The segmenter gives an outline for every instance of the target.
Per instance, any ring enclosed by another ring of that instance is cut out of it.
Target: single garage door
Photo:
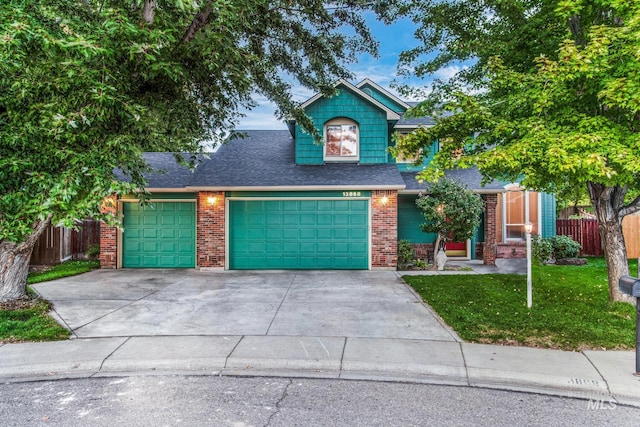
[[[123,205],[123,246],[122,267],[153,268],[195,268],[196,241],[195,224],[196,219],[194,202],[155,202],[142,206],[138,203],[126,201]]]
[[[229,200],[229,269],[368,269],[369,235],[368,200],[338,199],[340,200]]]

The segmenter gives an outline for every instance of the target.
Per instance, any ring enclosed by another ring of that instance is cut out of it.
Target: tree
[[[363,12],[374,9],[383,20],[393,11],[388,2],[349,0],[331,2],[330,6],[319,0],[268,1],[264,0],[185,1],[181,0],[41,0],[4,0],[0,8],[0,302],[24,296],[29,257],[40,233],[51,223],[73,226],[75,221],[88,216],[108,220],[100,211],[100,202],[109,194],[144,190],[143,174],[149,167],[140,155],[146,151],[167,151],[193,153],[182,160],[194,165],[205,141],[234,128],[241,108],[255,106],[251,96],[258,93],[277,103],[279,117],[294,117],[308,132],[317,132],[289,94],[290,80],[330,94],[334,80],[351,76],[345,66],[359,52],[376,53],[377,46],[364,22]],[[131,179],[129,183],[115,182],[114,169],[118,168]]]
[[[427,233],[436,233],[437,235],[434,245],[434,258],[447,241],[458,242],[465,241],[473,237],[475,231],[480,225],[484,205],[480,197],[471,191],[462,183],[446,178],[442,178],[429,187],[427,195],[422,195],[416,200],[416,204],[421,210],[425,218],[426,222],[420,225],[421,230]]]
[[[640,50],[640,4],[631,1],[603,0],[522,1],[512,0],[505,2],[481,2],[499,12],[498,4],[509,5],[517,11],[523,26],[507,25],[511,21],[500,14],[484,13],[487,28],[504,27],[513,40],[522,40],[526,52],[517,54],[508,48],[499,48],[503,39],[489,30],[479,42],[483,44],[482,50],[469,50],[469,55],[478,54],[477,74],[459,76],[457,80],[441,84],[430,99],[421,106],[422,113],[433,108],[439,101],[449,115],[441,117],[437,125],[404,139],[402,149],[411,152],[436,140],[448,138],[424,177],[434,179],[446,168],[476,164],[485,176],[520,182],[527,188],[542,191],[571,193],[582,188],[587,191],[597,217],[608,269],[610,300],[626,300],[618,291],[618,277],[629,273],[621,224],[624,216],[640,210],[640,197],[630,198],[640,190],[640,163],[636,161],[640,153],[640,62],[637,55]],[[538,23],[540,34],[554,38],[541,47],[534,36],[527,40],[531,23]],[[445,33],[457,23],[445,21],[429,25]],[[460,32],[450,38],[463,46],[466,39]],[[490,53],[495,46],[498,57]],[[453,54],[459,60],[464,54]],[[452,3],[471,3],[461,0]],[[561,25],[565,31],[557,33]]]

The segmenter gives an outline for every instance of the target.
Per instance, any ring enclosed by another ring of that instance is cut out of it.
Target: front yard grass
[[[0,303],[0,343],[32,341],[51,341],[67,339],[70,334],[68,330],[57,323],[49,314],[51,307],[49,302],[41,299],[28,287],[28,297],[20,300],[7,303]],[[34,272],[29,274],[27,282],[31,284],[75,275],[87,272],[98,267],[98,261],[68,261],[41,272]]]
[[[607,273],[604,258],[589,258],[588,265],[576,266],[534,265],[532,277],[533,289],[533,307],[529,310],[526,305],[526,275],[456,275],[404,276],[404,280],[414,288],[466,342],[490,343],[570,350],[597,349],[633,349],[635,345],[635,306],[627,303],[610,303],[608,298]],[[633,276],[637,271],[636,260],[631,260],[630,267]]]

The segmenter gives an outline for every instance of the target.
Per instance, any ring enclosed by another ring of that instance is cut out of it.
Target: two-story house
[[[128,196],[116,197],[105,205],[121,213],[123,230],[103,225],[101,232],[101,267],[122,268],[279,269],[358,269],[395,268],[397,264],[397,244],[400,239],[410,240],[423,258],[432,247],[435,236],[423,233],[419,228],[424,219],[415,205],[416,196],[428,188],[415,179],[420,167],[413,166],[410,159],[395,159],[388,153],[395,132],[409,132],[419,126],[433,125],[430,119],[406,119],[402,117],[410,105],[367,79],[355,85],[343,80],[336,83],[338,94],[330,98],[317,94],[302,105],[325,139],[320,146],[294,122],[288,122],[288,131],[250,131],[246,139],[238,139],[224,145],[192,171],[177,164],[171,153],[146,153],[145,157],[153,167],[162,172],[148,175],[148,191],[152,194],[150,203],[145,205]],[[448,175],[462,181],[482,196],[486,204],[482,225],[471,240],[447,247],[450,256],[466,259],[479,258],[492,265],[497,257],[506,258],[524,256],[524,222],[533,222],[535,234],[555,235],[555,201],[553,196],[523,191],[515,186],[496,182],[483,186],[477,169],[450,171]]]

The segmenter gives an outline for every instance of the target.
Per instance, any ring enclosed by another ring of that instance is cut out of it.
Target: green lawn
[[[88,272],[99,267],[99,261],[95,260],[72,260],[54,266],[42,272],[33,272],[29,274],[27,282],[29,284],[33,284],[41,282],[53,280]]]
[[[37,298],[34,292],[28,290],[29,298],[9,303],[0,304],[0,342],[48,341],[65,339],[69,337],[69,331],[61,326],[48,314],[50,310],[50,304],[46,301]],[[32,284],[88,272],[99,267],[98,261],[69,261],[53,267],[44,272],[30,273],[28,279],[28,283]]]
[[[502,275],[404,276],[404,280],[416,290],[465,341],[575,350],[590,349],[632,349],[635,345],[635,306],[625,303],[610,303],[608,297],[606,266],[602,258],[590,258],[587,266],[574,266],[534,265],[533,270],[533,308],[526,308],[526,275]],[[636,260],[632,260],[630,267],[633,275],[637,272]]]

